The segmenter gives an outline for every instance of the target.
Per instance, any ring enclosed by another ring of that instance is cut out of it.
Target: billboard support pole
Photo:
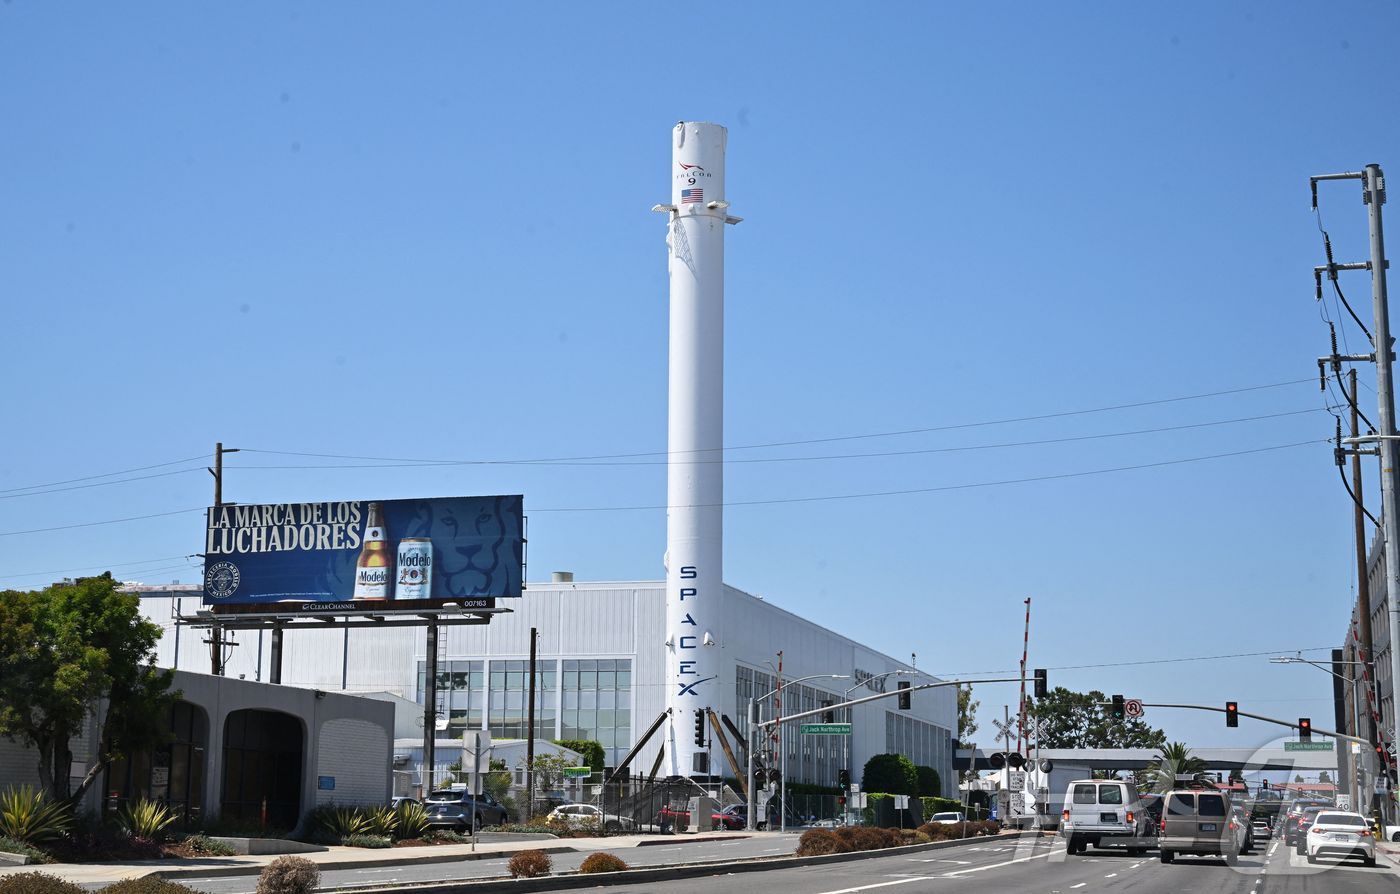
[[[423,742],[424,762],[424,785],[423,798],[427,798],[433,789],[434,779],[436,722],[436,689],[438,642],[439,632],[436,617],[430,617],[426,626],[425,680],[424,695],[424,738]]]
[[[272,684],[282,684],[283,628],[281,624],[277,624],[272,627],[269,654],[269,666],[268,681]]]
[[[526,773],[527,811],[524,818],[527,823],[532,819],[534,812],[534,744],[536,732],[535,723],[536,673],[537,647],[537,628],[531,627],[530,632],[528,703],[527,712]]]

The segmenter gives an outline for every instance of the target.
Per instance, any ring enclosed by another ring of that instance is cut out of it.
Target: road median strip
[[[731,874],[841,863],[864,859],[954,848],[964,846],[1042,837],[1036,832],[1014,832],[991,836],[982,836],[880,849],[814,856],[758,856],[745,858],[645,867],[610,873],[582,873],[571,871],[527,879],[502,877],[468,880],[462,879],[381,884],[377,889],[410,892],[414,894],[494,894],[498,892],[533,892],[677,880],[709,876],[722,869]],[[325,894],[363,890],[363,885],[319,888]]]

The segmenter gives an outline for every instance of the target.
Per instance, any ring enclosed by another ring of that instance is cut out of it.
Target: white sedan
[[[609,832],[632,831],[637,828],[634,819],[613,814],[605,814],[598,806],[587,804],[571,804],[555,808],[548,816],[549,821],[562,823],[572,829],[599,829]]]
[[[1359,856],[1368,868],[1376,865],[1374,836],[1370,825],[1366,818],[1358,813],[1325,810],[1318,813],[1306,836],[1306,854],[1309,863],[1317,863],[1319,856],[1329,855],[1342,857]]]

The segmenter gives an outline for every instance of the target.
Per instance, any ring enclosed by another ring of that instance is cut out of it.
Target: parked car
[[[716,811],[712,816],[712,825],[727,830],[744,830],[747,826],[747,804],[733,804]],[[759,830],[766,829],[766,823],[761,817],[755,826]]]
[[[1172,863],[1177,855],[1222,856],[1230,866],[1237,863],[1242,838],[1238,838],[1228,796],[1220,792],[1200,790],[1173,790],[1167,795],[1165,808],[1159,830],[1158,844],[1160,851],[1160,861],[1164,864]]]
[[[927,822],[939,824],[958,824],[966,821],[966,815],[958,811],[942,812],[933,814]]]
[[[1090,846],[1098,847],[1114,844],[1125,845],[1130,855],[1142,855],[1150,844],[1151,834],[1147,810],[1138,797],[1135,786],[1123,780],[1082,779],[1070,782],[1066,792],[1059,833],[1066,841],[1068,854],[1081,854]]]
[[[1358,813],[1324,810],[1316,814],[1306,834],[1305,853],[1310,864],[1316,864],[1320,855],[1335,855],[1343,857],[1359,856],[1367,867],[1374,867],[1376,863],[1374,834],[1366,818]]]
[[[430,826],[450,826],[464,834],[470,834],[472,830],[494,825],[502,825],[509,821],[508,810],[487,793],[475,799],[464,789],[451,788],[431,792],[425,804]]]
[[[397,810],[401,804],[418,805],[421,803],[419,800],[410,796],[394,796],[391,800],[391,808]]]
[[[606,813],[598,806],[587,804],[570,804],[556,808],[548,814],[548,819],[553,822],[560,822],[573,829],[601,829],[607,832],[635,831],[636,823],[632,818]]]

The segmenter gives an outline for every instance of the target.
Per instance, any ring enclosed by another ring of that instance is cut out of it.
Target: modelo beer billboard
[[[208,606],[256,605],[266,603],[335,603],[314,608],[380,607],[398,602],[408,609],[423,603],[521,596],[524,546],[521,496],[499,496],[274,504],[227,504],[207,509],[203,599]]]

